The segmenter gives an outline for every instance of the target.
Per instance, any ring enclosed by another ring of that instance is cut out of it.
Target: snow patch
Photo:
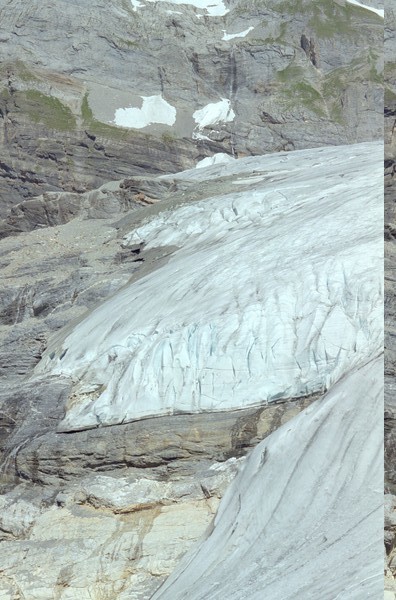
[[[140,129],[152,124],[164,124],[172,126],[176,120],[176,109],[163,99],[161,95],[156,95],[147,97],[142,96],[143,102],[141,108],[134,107],[120,108],[115,111],[114,123],[119,126],[123,127]]]
[[[201,109],[198,110],[193,113],[193,117],[199,128],[200,129],[223,122],[232,122],[235,117],[235,113],[231,107],[231,102],[227,99],[223,98],[218,103],[210,103]]]
[[[223,36],[222,40],[227,41],[231,40],[235,38],[242,38],[246,37],[249,33],[251,31],[255,28],[251,26],[246,30],[242,32],[233,34],[227,34],[225,30],[223,30],[224,35]]]
[[[369,6],[366,5],[356,0],[346,0],[349,4],[358,6],[365,9],[375,13],[376,14],[382,18],[384,18],[384,9],[377,9],[373,7]]]
[[[231,156],[227,154],[223,153],[217,153],[213,155],[214,156],[204,158],[196,164],[196,168],[202,168],[214,165],[215,164],[225,164],[234,161],[235,159]]]

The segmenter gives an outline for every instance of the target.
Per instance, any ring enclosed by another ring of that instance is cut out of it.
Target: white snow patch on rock
[[[139,9],[137,8],[141,8],[145,6],[146,5],[139,1],[141,0],[131,0],[132,5],[135,12]]]
[[[227,34],[225,30],[223,30],[224,35],[223,36],[222,40],[227,41],[231,40],[235,38],[243,38],[247,36],[249,32],[253,30],[255,28],[251,26],[249,28],[242,32],[233,34]]]
[[[369,6],[366,5],[356,0],[348,0],[346,1],[350,4],[355,5],[370,11],[373,12],[382,18],[384,18],[384,9],[377,9],[373,7]]]
[[[142,96],[143,102],[141,108],[134,107],[120,108],[115,111],[114,123],[119,126],[129,128],[141,129],[151,124],[164,124],[172,126],[176,120],[176,108],[171,105],[163,99],[161,95],[155,95],[147,97]]]
[[[231,484],[222,500],[214,521],[213,531],[205,541],[197,544],[184,558],[171,576],[153,596],[153,600],[205,600],[209,599],[248,600],[301,600],[325,598],[348,600],[383,597],[383,544],[381,532],[383,524],[383,498],[381,493],[383,468],[382,436],[383,360],[375,359],[339,381],[328,394],[262,441],[247,458],[241,471]]]
[[[196,168],[203,168],[214,165],[215,164],[225,164],[234,161],[235,159],[231,156],[227,154],[223,153],[217,153],[213,155],[214,156],[204,158],[196,164]]]
[[[235,114],[231,106],[230,100],[223,98],[218,102],[214,103],[210,103],[201,109],[198,110],[193,113],[193,117],[199,128],[200,129],[223,122],[230,122],[234,120]]]
[[[144,242],[147,249],[164,246],[179,246],[166,264],[119,291],[75,326],[60,333],[48,348],[35,372],[73,377],[78,401],[68,409],[62,428],[70,429],[115,423],[179,411],[196,412],[238,409],[284,398],[303,396],[326,389],[347,372],[383,347],[383,248],[381,231],[382,209],[382,143],[368,143],[351,146],[323,148],[235,160],[229,163],[172,175],[172,179],[207,185],[212,181],[217,194],[201,201],[184,205],[172,211],[162,211],[125,237],[125,245]],[[233,177],[265,174],[264,180],[244,190],[234,189]]]

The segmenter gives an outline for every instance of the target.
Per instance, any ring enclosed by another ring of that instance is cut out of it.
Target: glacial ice
[[[124,238],[125,245],[144,242],[146,248],[178,246],[165,265],[128,285],[53,340],[36,368],[37,376],[59,375],[73,378],[76,401],[70,405],[61,427],[66,430],[108,424],[181,411],[192,412],[240,409],[288,397],[296,397],[329,389],[337,380],[382,349],[382,171],[383,145],[379,142],[250,157],[164,177],[194,186],[213,186],[205,200],[185,203],[168,211],[165,207]]]
[[[383,491],[382,413],[383,383],[383,359],[378,358],[345,376],[323,397],[260,443],[247,458],[240,472],[231,484],[221,502],[210,535],[187,554],[167,581],[153,596],[151,600],[264,600],[356,600],[381,598],[383,594]]]

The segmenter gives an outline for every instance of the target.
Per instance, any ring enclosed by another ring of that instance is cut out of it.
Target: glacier
[[[186,187],[185,200],[177,207],[157,204],[154,213],[124,237],[124,245],[144,244],[144,249],[176,247],[162,266],[130,283],[79,321],[60,332],[50,343],[35,371],[37,377],[59,376],[71,378],[75,388],[60,429],[65,431],[114,424],[157,415],[241,409],[286,398],[300,397],[328,390],[337,380],[382,350],[383,329],[382,142],[374,142],[348,146],[320,148],[241,159],[163,177]],[[188,202],[188,188],[207,187],[207,196],[200,201]]]
[[[319,600],[355,600],[381,598],[383,594],[382,528],[383,524],[383,461],[382,438],[383,359],[378,357],[345,376],[323,397],[260,443],[247,458],[241,471],[231,484],[221,502],[210,533],[188,553],[162,587],[153,595],[152,600],[246,600]]]

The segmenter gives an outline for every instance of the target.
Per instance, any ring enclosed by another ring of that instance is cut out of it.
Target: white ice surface
[[[198,110],[193,113],[193,117],[198,126],[199,129],[222,122],[230,122],[234,120],[235,114],[231,106],[230,100],[222,98],[221,101],[214,103],[210,103],[201,109]]]
[[[361,3],[356,0],[347,0],[348,3],[354,5],[358,6],[375,13],[376,14],[381,17],[384,18],[384,9],[377,9],[373,7],[365,5],[366,4]]]
[[[162,2],[166,2],[170,4],[181,5],[189,5],[197,8],[206,10],[209,16],[223,16],[229,12],[224,3],[224,0],[145,0],[145,2],[152,3]],[[131,0],[131,1],[135,11],[137,7],[141,7],[146,6],[137,0]]]
[[[227,41],[231,40],[235,38],[243,38],[247,36],[249,32],[253,30],[255,28],[253,27],[249,27],[249,28],[242,32],[233,34],[227,34],[225,30],[223,30],[224,35],[223,36],[222,40]]]
[[[349,374],[339,381],[325,397],[315,403],[261,442],[247,458],[241,471],[230,485],[220,505],[211,535],[188,554],[152,600],[338,600],[379,600],[383,595],[383,494],[382,408],[383,386],[383,361],[377,358],[356,372]]]
[[[162,212],[126,237],[125,244],[145,243],[147,249],[162,246],[180,247],[161,268],[127,286],[90,313],[71,330],[67,330],[52,342],[36,369],[38,374],[58,374],[73,377],[80,400],[68,409],[63,425],[65,429],[112,423],[179,411],[193,412],[236,409],[272,401],[282,397],[296,397],[329,388],[342,375],[382,348],[383,317],[382,312],[382,172],[383,144],[367,143],[358,145],[315,149],[236,160],[228,164],[183,172],[170,178],[214,185],[211,198]],[[252,185],[233,186],[233,180],[254,178]]]
[[[139,9],[137,8],[141,8],[145,6],[140,0],[131,0],[132,5],[135,12]]]
[[[172,126],[176,120],[176,109],[163,99],[161,95],[156,95],[147,97],[142,96],[143,102],[141,108],[132,107],[124,108],[120,108],[115,111],[114,123],[119,126],[123,127],[139,129],[143,128],[151,124],[164,124]]]
[[[215,164],[225,164],[234,161],[235,159],[231,156],[227,154],[223,153],[217,153],[213,155],[214,156],[204,158],[196,164],[196,168],[202,168],[214,165]]]

